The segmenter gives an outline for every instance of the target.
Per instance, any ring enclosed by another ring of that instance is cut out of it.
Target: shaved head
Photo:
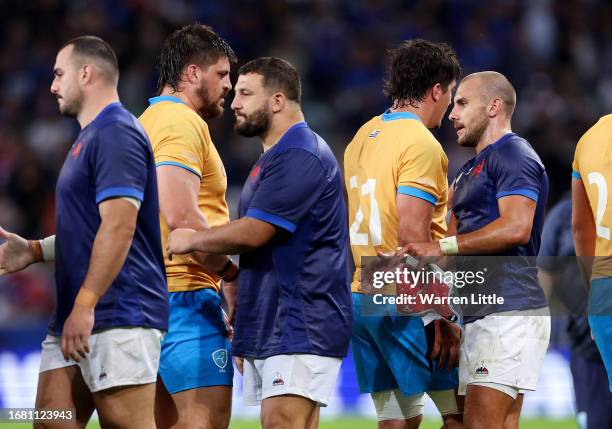
[[[514,87],[510,82],[503,74],[493,71],[483,71],[467,75],[462,81],[462,83],[473,79],[478,79],[482,100],[486,105],[495,98],[499,98],[503,103],[503,109],[509,119],[512,117],[516,103],[516,93]]]

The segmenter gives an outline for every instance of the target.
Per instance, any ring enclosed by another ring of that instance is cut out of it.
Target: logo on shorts
[[[226,350],[224,349],[220,349],[218,350],[217,350],[212,353],[212,357],[215,364],[221,371],[221,372],[225,372],[225,369],[228,363],[228,355]]]
[[[280,386],[284,385],[284,382],[282,378],[280,373],[277,372],[274,379],[273,378],[272,386]]]
[[[484,378],[488,376],[489,375],[489,371],[486,367],[484,361],[481,361],[481,365],[480,366],[476,368],[474,376],[476,378]]]
[[[107,375],[103,366],[101,369],[101,372],[99,376],[99,380],[101,381],[107,378]]]

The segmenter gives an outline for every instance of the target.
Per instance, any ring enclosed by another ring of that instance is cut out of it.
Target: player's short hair
[[[238,74],[243,75],[251,73],[260,74],[263,78],[263,84],[266,89],[273,92],[280,91],[290,100],[301,103],[301,85],[299,73],[293,65],[284,59],[273,57],[261,57],[250,61],[240,67]]]
[[[119,78],[119,70],[118,61],[115,53],[109,44],[99,37],[90,35],[85,35],[70,40],[63,45],[62,49],[69,46],[73,46],[72,56],[73,60],[77,63],[79,67],[90,61],[107,81],[116,85]]]
[[[447,43],[436,43],[421,39],[415,39],[409,41],[405,41],[396,48],[390,51],[390,62],[388,68],[388,78],[385,82],[384,93],[392,99],[393,103],[398,103],[402,106],[407,105],[415,107],[424,100],[428,91],[439,82],[445,92],[453,80],[457,80],[461,74],[461,68],[456,53]]]
[[[196,64],[202,67],[207,67],[215,63],[222,57],[227,57],[232,64],[237,62],[237,58],[230,45],[209,26],[196,23],[185,26],[175,31],[167,37],[162,46],[161,52],[158,58],[157,67],[159,74],[157,89],[158,94],[162,92],[164,87],[169,86],[175,91],[179,90],[178,86],[184,69],[188,64]]]
[[[492,71],[484,71],[473,73],[465,77],[462,81],[463,82],[476,78],[481,80],[481,85],[480,85],[482,101],[488,104],[494,97],[499,97],[503,103],[503,109],[509,119],[512,117],[516,104],[517,99],[516,92],[513,86],[506,76],[498,72]]]

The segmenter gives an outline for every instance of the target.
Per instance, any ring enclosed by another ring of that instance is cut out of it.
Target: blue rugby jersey
[[[240,217],[250,217],[267,222],[277,227],[278,232],[271,241],[262,247],[241,255],[240,262],[240,286],[238,292],[235,328],[232,350],[232,355],[259,358],[264,358],[280,354],[301,353],[335,357],[346,357],[352,325],[352,304],[346,265],[348,238],[347,213],[343,196],[341,171],[328,145],[302,121],[290,128],[277,144],[264,153],[253,168],[242,191],[239,210]]]
[[[67,156],[59,176],[56,188],[56,263],[57,305],[49,329],[50,334],[61,335],[64,323],[71,312],[75,299],[87,273],[95,237],[101,222],[98,205],[109,198],[126,197],[136,198],[142,202],[138,215],[133,241],[125,262],[118,275],[96,306],[94,331],[115,327],[139,326],[166,330],[168,321],[168,301],[159,225],[159,208],[155,166],[151,147],[144,131],[136,119],[119,103],[112,103],[102,110],[92,122],[82,129]]]
[[[498,254],[487,256],[498,256],[486,276],[484,293],[494,292],[504,298],[504,303],[489,307],[483,306],[463,306],[464,322],[468,323],[487,314],[505,311],[535,309],[544,307],[548,304],[537,278],[536,257],[539,251],[548,191],[548,178],[544,167],[539,157],[527,141],[513,133],[509,133],[484,149],[460,169],[454,181],[453,212],[458,221],[457,232],[463,234],[480,229],[499,218],[498,199],[511,195],[520,195],[534,200],[537,204],[529,242],[512,248]],[[479,262],[477,258],[461,256],[458,263],[468,266],[481,268],[487,264]],[[462,288],[460,293],[479,293],[478,288]]]

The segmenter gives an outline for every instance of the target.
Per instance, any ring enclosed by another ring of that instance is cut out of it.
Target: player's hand
[[[235,356],[234,359],[236,366],[241,375],[243,375],[244,363],[244,358]]]
[[[437,242],[432,242],[410,243],[404,246],[403,250],[407,253],[413,256],[418,258],[425,257],[440,257],[444,256],[442,253],[439,243]],[[434,261],[430,260],[427,262],[430,263]]]
[[[440,369],[445,366],[449,371],[458,366],[459,360],[459,352],[462,332],[461,327],[456,324],[443,319],[438,319],[433,322],[435,327],[435,333],[433,349],[431,355],[432,361],[438,358],[438,365]]]
[[[227,313],[222,308],[222,310],[224,321],[228,335],[228,336],[230,343],[233,339],[234,333],[233,324],[233,320],[231,320]]]
[[[29,245],[28,241],[16,234],[10,233],[2,228],[0,226],[0,239],[4,239],[6,241],[0,247],[0,275],[20,271],[35,262],[33,250]]]
[[[367,265],[363,266],[360,272],[359,283],[359,291],[366,294],[372,294],[374,290],[373,281],[375,272],[391,271],[395,271],[395,269],[403,267],[405,252],[403,249],[399,249],[396,253],[385,253],[378,251],[377,254],[377,258],[372,258]]]
[[[167,251],[170,261],[173,254],[186,254],[191,252],[195,250],[192,245],[192,240],[193,236],[196,232],[195,230],[186,228],[179,228],[172,231],[169,236],[167,243]]]
[[[75,303],[74,307],[64,325],[61,346],[62,353],[66,361],[72,360],[79,362],[81,358],[85,358],[87,353],[90,351],[88,341],[92,331],[94,323],[94,311],[83,305]]]

